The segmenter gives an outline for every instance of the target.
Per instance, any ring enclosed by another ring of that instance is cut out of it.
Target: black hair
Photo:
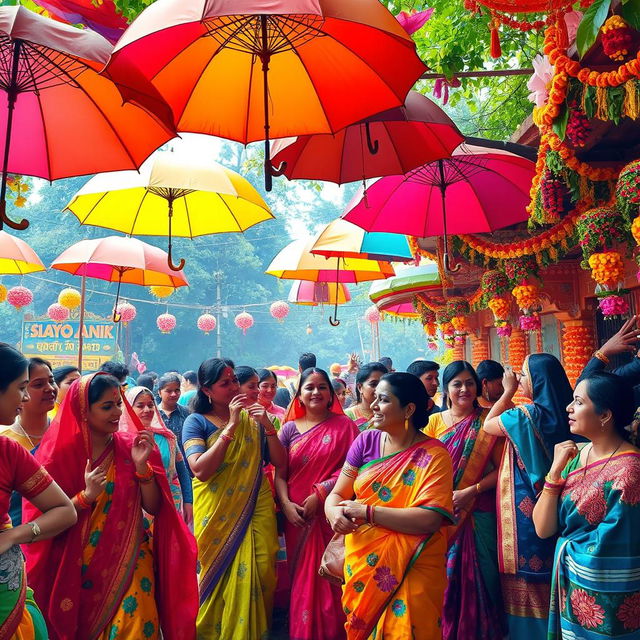
[[[346,389],[346,384],[342,379],[338,378],[332,378],[331,380],[331,384],[335,392],[341,391],[342,389]]]
[[[77,367],[69,365],[64,365],[53,369],[52,373],[57,386],[60,386],[66,377],[75,372],[80,373],[80,371]]]
[[[613,373],[602,371],[589,375],[582,380],[586,382],[587,394],[594,406],[596,413],[602,414],[607,410],[611,411],[615,432],[628,442],[631,434],[626,429],[632,422],[635,410],[634,396],[632,387],[626,379]]]
[[[175,373],[165,373],[158,379],[157,384],[157,390],[159,391],[169,384],[178,384],[180,387],[181,381],[179,375]]]
[[[199,387],[191,403],[191,408],[193,412],[200,414],[207,414],[211,409],[211,402],[208,396],[204,393],[203,388],[208,387],[216,383],[220,378],[225,369],[230,368],[235,369],[234,365],[232,361],[228,359],[218,358],[209,358],[201,363],[197,373]]]
[[[22,353],[7,343],[0,342],[0,392],[4,392],[10,385],[14,381],[28,369],[29,362]]]
[[[300,370],[304,371],[310,368],[316,368],[317,362],[316,355],[310,352],[306,352],[301,354],[298,361]]]
[[[99,370],[108,374],[116,378],[122,382],[129,376],[130,372],[127,366],[122,363],[117,362],[110,360],[105,362],[100,366]]]
[[[278,406],[287,409],[291,401],[291,395],[288,389],[284,387],[279,387],[276,392],[273,402]]]
[[[481,382],[485,380],[490,381],[501,379],[504,375],[505,371],[503,366],[499,362],[489,359],[480,362],[475,369],[478,377]]]
[[[384,366],[386,367],[389,372],[393,367],[392,360],[390,357],[388,357],[384,356],[379,358],[379,362]]]
[[[197,385],[197,381],[198,381],[196,372],[192,370],[188,370],[183,373],[183,378],[192,385]]]
[[[267,369],[260,369],[257,371],[259,378],[259,383],[263,382],[269,378],[273,378],[274,382],[278,385],[278,379],[276,374],[274,371]]]
[[[380,383],[385,382],[390,386],[393,394],[398,400],[401,407],[405,407],[410,403],[415,404],[415,410],[410,419],[414,428],[418,431],[425,427],[429,419],[429,413],[427,409],[429,397],[424,386],[420,380],[413,374],[405,372],[393,372],[385,375],[380,379]]]
[[[419,378],[423,375],[429,372],[434,371],[439,372],[440,365],[434,361],[424,360],[416,360],[408,365],[407,372]]]
[[[154,383],[158,379],[159,375],[157,372],[150,370],[152,371],[145,371],[146,375],[148,375],[153,379]]]
[[[443,408],[448,408],[447,402],[448,400],[448,384],[455,378],[465,371],[471,374],[476,386],[476,396],[480,395],[482,391],[482,386],[479,378],[474,368],[468,361],[459,360],[451,363],[444,369],[442,379],[443,377]],[[474,406],[477,406],[477,396],[474,402]]]
[[[107,389],[120,389],[121,384],[118,378],[109,374],[104,375],[95,375],[92,379],[89,386],[88,397],[89,404],[91,405],[99,401],[102,396]]]
[[[335,399],[335,394],[330,377],[325,370],[315,367],[311,367],[304,370],[301,375],[296,393],[296,397],[300,397],[302,388],[308,378],[313,374],[319,374],[324,378],[329,388],[330,396],[331,396],[330,401],[329,408],[332,406]]]
[[[252,378],[255,377],[259,378],[258,373],[255,369],[249,366],[237,366],[234,370],[239,383],[243,384],[247,382]]]
[[[385,365],[378,361],[376,362],[370,362],[363,365],[359,368],[355,381],[356,385],[355,392],[356,390],[356,401],[358,404],[361,400],[361,395],[357,386],[364,384],[373,372],[380,372],[384,374],[390,373]]]
[[[147,388],[153,392],[154,386],[154,381],[153,377],[146,373],[142,373],[138,378],[136,382],[137,386],[142,386]]]
[[[28,363],[28,370],[30,375],[34,368],[38,366],[44,366],[48,368],[52,372],[52,366],[50,362],[40,357],[34,356],[36,357],[30,357]]]

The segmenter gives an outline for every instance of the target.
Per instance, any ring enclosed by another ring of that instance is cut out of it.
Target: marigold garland
[[[539,287],[534,284],[522,284],[513,288],[512,293],[516,301],[518,308],[524,312],[527,312],[540,305],[540,296]]]
[[[583,254],[583,268],[587,268],[589,257],[598,251],[617,244],[625,243],[630,244],[630,238],[627,224],[623,217],[617,209],[612,207],[597,207],[584,212],[577,220],[576,226],[580,239],[579,243]]]
[[[563,327],[562,336],[562,356],[564,368],[572,387],[576,384],[577,380],[590,358],[595,348],[595,343],[593,331],[590,327],[582,324],[577,324],[565,323]]]
[[[588,260],[588,265],[591,269],[591,277],[595,280],[598,285],[595,291],[602,290],[611,291],[620,287],[624,279],[624,265],[622,257],[618,251],[608,251],[592,254]]]
[[[477,367],[478,364],[484,360],[489,359],[489,346],[487,338],[478,337],[472,334],[470,339],[471,341],[471,360],[472,366]]]
[[[506,321],[510,314],[511,308],[511,304],[508,298],[504,297],[497,297],[489,300],[487,305],[494,315],[494,321]]]

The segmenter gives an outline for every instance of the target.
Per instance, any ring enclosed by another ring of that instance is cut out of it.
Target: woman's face
[[[45,365],[40,364],[32,366],[29,375],[28,393],[30,398],[24,408],[31,414],[46,414],[54,408],[58,392],[58,388],[53,377],[52,371]]]
[[[231,401],[239,392],[239,383],[234,371],[230,366],[225,368],[217,381],[208,387],[204,387],[203,391],[207,394],[214,404],[223,405],[228,405]]]
[[[589,439],[602,430],[603,426],[611,427],[612,423],[611,418],[603,424],[605,417],[597,413],[593,404],[588,395],[588,385],[586,381],[581,381],[575,388],[573,396],[573,401],[567,406],[567,410],[569,422],[569,427],[572,434],[579,435]]]
[[[89,429],[97,434],[104,435],[111,434],[117,432],[119,428],[119,421],[122,414],[122,400],[119,388],[114,388],[110,387],[105,390],[97,401],[90,405],[87,417],[88,421]]]
[[[28,370],[25,366],[24,371],[10,383],[4,391],[0,391],[0,424],[5,425],[10,425],[14,422],[24,403],[29,401],[28,385],[29,381]]]
[[[439,383],[438,370],[432,370],[426,372],[419,377],[421,381],[430,398],[433,398],[436,394],[438,389]]]
[[[160,398],[164,407],[170,410],[174,410],[181,395],[181,391],[179,382],[171,382],[164,385],[159,391]]]
[[[337,398],[339,402],[341,407],[345,407],[344,406],[347,396],[347,391],[344,385],[340,384],[337,389],[334,389],[334,393]]]
[[[478,392],[475,381],[471,373],[467,371],[463,371],[450,381],[447,386],[447,392],[453,407],[463,410],[470,410],[474,405]]]
[[[403,426],[407,415],[407,407],[401,407],[398,399],[393,392],[391,387],[388,382],[382,381],[377,387],[371,409],[373,410],[372,423],[372,427],[388,432]]]
[[[245,382],[239,386],[240,390],[240,393],[246,394],[248,404],[254,404],[258,401],[259,393],[259,379],[256,374],[249,379]]]
[[[524,360],[522,371],[520,375],[519,384],[520,389],[523,396],[533,399],[533,395],[531,383],[531,379],[529,375],[529,359],[528,357]]]
[[[132,406],[134,412],[139,418],[142,424],[146,428],[150,428],[154,416],[155,408],[155,403],[151,393],[141,392],[136,398]]]
[[[61,382],[58,388],[57,402],[61,404],[65,397],[72,383],[80,377],[80,373],[78,371],[74,371],[66,375]]]
[[[370,406],[375,397],[376,389],[379,383],[380,379],[384,374],[382,371],[373,371],[370,375],[365,381],[365,382],[359,385],[358,388],[363,404]]]
[[[259,393],[259,400],[266,404],[270,404],[274,399],[276,394],[277,388],[277,383],[275,379],[271,376],[259,383],[258,387]]]
[[[308,410],[317,411],[328,409],[330,405],[332,396],[329,383],[326,380],[324,376],[318,373],[312,373],[306,379],[301,389],[300,395],[300,399],[302,403]]]

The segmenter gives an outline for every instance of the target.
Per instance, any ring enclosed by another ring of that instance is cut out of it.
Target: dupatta
[[[52,640],[91,640],[98,637],[116,612],[123,592],[130,582],[142,536],[142,518],[131,516],[141,508],[141,496],[130,453],[135,433],[117,432],[113,434],[113,463],[116,469],[116,483],[109,515],[98,545],[98,551],[83,575],[80,561],[89,531],[91,510],[79,511],[77,524],[55,538],[25,546],[29,579],[47,622]],[[196,549],[195,541],[175,509],[160,456],[156,447],[149,458],[162,497],[160,510],[155,516],[153,547],[157,607],[165,640],[193,640],[195,636],[195,619],[197,614]],[[73,383],[57,415],[42,441],[36,457],[68,496],[74,496],[85,488],[84,473],[86,462],[92,454],[87,415],[89,409],[88,394],[90,384],[97,373],[81,378]],[[125,398],[122,406],[132,426],[143,429]],[[24,509],[26,520],[34,520],[40,513],[31,505],[25,502]]]

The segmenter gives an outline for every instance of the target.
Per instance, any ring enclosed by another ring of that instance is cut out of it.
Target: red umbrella
[[[410,91],[403,106],[371,117],[341,130],[335,134],[321,134],[302,136],[294,140],[288,139],[275,140],[272,149],[272,164],[277,167],[290,179],[306,179],[331,181],[339,184],[381,176],[403,174],[419,166],[450,155],[465,139],[448,115],[437,105],[429,99],[416,91]]]
[[[0,230],[4,222],[12,228],[25,229],[29,222],[14,223],[6,217],[6,177],[9,172],[41,177],[50,180],[93,173],[137,168],[153,150],[175,135],[170,115],[153,87],[134,74],[120,87],[99,73],[110,56],[112,45],[98,34],[60,23],[18,6],[0,7],[0,89],[7,94],[6,107],[0,108],[0,157],[2,161],[2,183],[0,193]],[[162,120],[137,104],[149,105],[161,112]],[[119,87],[133,103],[124,104]],[[133,90],[126,85],[135,80]]]
[[[409,90],[426,68],[418,58],[412,39],[388,10],[377,0],[190,0],[165,0],[150,5],[133,23],[116,46],[107,70],[114,77],[126,77],[129,68],[136,65],[155,85],[171,107],[179,130],[215,135],[245,143],[265,139],[265,178],[267,191],[271,188],[269,139],[307,134],[335,132],[370,115],[401,106]]]

